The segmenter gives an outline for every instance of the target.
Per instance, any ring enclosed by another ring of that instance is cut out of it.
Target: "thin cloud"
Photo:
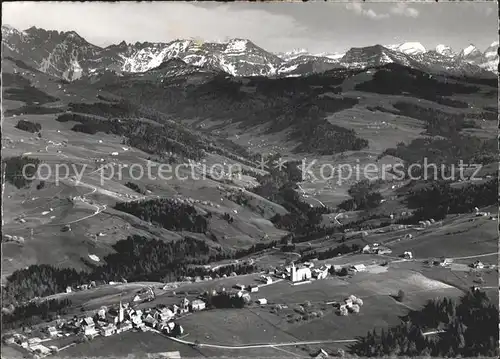
[[[376,12],[372,9],[367,9],[364,4],[360,3],[350,3],[346,4],[346,9],[352,11],[357,15],[366,17],[371,19],[378,20],[385,19],[394,16],[410,17],[414,18],[418,17],[420,13],[417,9],[413,8],[401,3],[397,4],[389,9],[389,12]]]
[[[364,9],[362,4],[360,3],[348,3],[345,8],[352,11],[358,15],[367,17],[375,20],[382,19],[389,17],[389,14],[377,14],[374,10],[370,9]]]
[[[419,12],[416,8],[409,7],[405,4],[401,3],[398,3],[397,5],[391,8],[390,12],[395,15],[397,15],[415,18],[419,16]]]

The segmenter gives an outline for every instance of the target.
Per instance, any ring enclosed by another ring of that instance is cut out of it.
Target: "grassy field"
[[[97,337],[88,342],[75,345],[59,353],[55,358],[96,357],[104,357],[109,358],[118,357],[141,358],[147,357],[151,354],[174,351],[179,351],[182,357],[191,357],[193,358],[203,356],[195,349],[189,346],[177,343],[153,332],[127,332],[107,337]]]

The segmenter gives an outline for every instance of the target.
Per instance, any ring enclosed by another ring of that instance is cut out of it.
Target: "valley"
[[[92,45],[75,32],[52,32],[34,27],[23,32],[2,26],[2,292],[4,324],[2,357],[33,355],[67,358],[87,356],[149,356],[164,352],[177,352],[183,357],[262,356],[310,357],[323,350],[333,355],[369,355],[377,340],[388,345],[372,355],[413,355],[425,347],[430,355],[498,355],[498,335],[481,341],[482,347],[472,352],[445,340],[460,327],[450,318],[456,314],[476,330],[482,324],[467,315],[468,310],[484,310],[485,329],[498,328],[498,250],[497,81],[482,53],[480,65],[465,60],[470,49],[450,58],[443,46],[432,53],[408,50],[409,46],[354,48],[335,59],[304,54],[286,61],[296,61],[298,73],[282,70],[291,64],[246,40],[235,39],[223,44],[205,43],[195,48],[190,40],[161,44],[121,44],[103,48]],[[52,61],[26,50],[43,40]],[[436,165],[434,178],[423,178],[426,160]],[[75,47],[84,52],[79,62],[67,56]],[[221,51],[237,64],[227,64],[215,55]],[[401,348],[399,334],[413,342]],[[470,343],[478,339],[468,332],[462,333]],[[393,342],[383,336],[394,330]],[[65,52],[54,43],[69,44]],[[435,306],[441,309],[422,319]],[[168,309],[173,314],[163,321]]]

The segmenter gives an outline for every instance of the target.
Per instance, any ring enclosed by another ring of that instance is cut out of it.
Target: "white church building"
[[[297,268],[293,262],[290,271],[290,278],[292,282],[297,282],[309,280],[312,278],[312,273],[310,268],[306,267],[301,267]]]

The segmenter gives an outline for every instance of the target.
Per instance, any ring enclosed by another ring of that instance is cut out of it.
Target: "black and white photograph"
[[[1,92],[1,216],[1,357],[7,359],[53,359],[102,358],[130,359],[245,358],[499,358],[499,121],[498,117],[499,13],[497,1],[373,1],[116,1],[2,1]]]

